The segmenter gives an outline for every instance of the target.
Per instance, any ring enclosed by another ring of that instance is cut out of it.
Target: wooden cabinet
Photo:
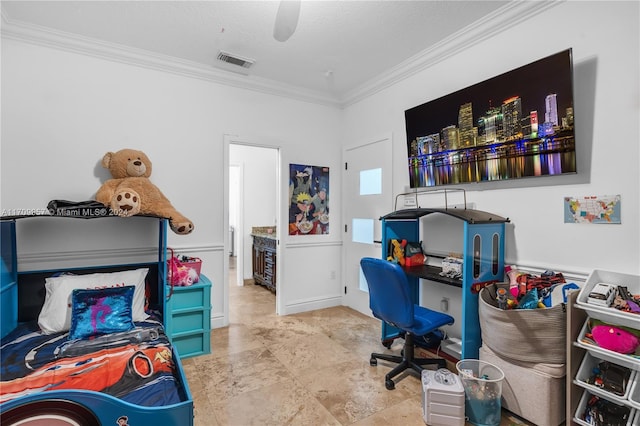
[[[253,254],[252,258],[253,268],[253,277],[256,284],[263,285],[275,293],[276,289],[276,238],[265,236],[253,235]]]
[[[210,353],[210,343],[211,281],[205,276],[201,274],[198,282],[190,286],[174,287],[172,292],[166,303],[167,311],[165,320],[167,333],[181,358],[191,357]]]

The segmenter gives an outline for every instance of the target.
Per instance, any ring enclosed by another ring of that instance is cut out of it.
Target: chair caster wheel
[[[370,365],[373,366],[377,366],[377,359],[375,358],[371,358],[370,361]]]
[[[393,343],[393,340],[383,340],[382,343],[382,345],[388,349],[390,349]]]
[[[395,385],[393,381],[394,380],[388,379],[386,380],[385,381],[385,386],[387,390],[393,390],[395,389]]]

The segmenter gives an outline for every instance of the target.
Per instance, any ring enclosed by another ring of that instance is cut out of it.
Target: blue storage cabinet
[[[431,214],[447,215],[460,220],[464,226],[462,243],[463,257],[463,275],[461,279],[454,279],[440,275],[442,268],[431,265],[424,265],[404,268],[416,304],[419,302],[420,280],[432,281],[461,288],[462,318],[455,318],[456,322],[461,322],[462,359],[478,359],[481,342],[481,336],[478,312],[478,291],[473,286],[504,280],[505,225],[510,220],[481,210],[445,208],[416,208],[396,211],[382,217],[382,256],[385,260],[389,256],[388,249],[390,239],[404,240],[415,242],[420,241],[421,218]],[[400,337],[400,330],[384,322],[382,322],[382,343],[389,347],[394,338]]]
[[[201,274],[198,282],[190,286],[174,287],[172,291],[169,287],[164,294],[172,294],[166,300],[165,317],[166,329],[170,339],[176,348],[181,358],[196,356],[210,353],[210,335],[211,289],[212,285],[210,280],[205,275]]]

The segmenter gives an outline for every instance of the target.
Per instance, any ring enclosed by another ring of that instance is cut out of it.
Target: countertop
[[[250,235],[253,237],[258,237],[272,239],[276,239],[276,227],[274,226],[267,226],[263,227],[252,227],[252,230]]]

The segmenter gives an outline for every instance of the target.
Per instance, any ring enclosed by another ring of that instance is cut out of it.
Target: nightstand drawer
[[[185,311],[173,314],[172,319],[172,328],[171,333],[174,335],[186,332],[201,331],[210,329],[210,309],[199,309],[201,310]]]
[[[210,353],[210,335],[209,330],[205,332],[197,333],[173,337],[172,341],[173,345],[177,348],[180,358],[184,358],[194,356],[206,354]]]
[[[172,312],[180,311],[184,309],[201,308],[210,309],[211,304],[210,297],[210,283],[207,278],[201,275],[199,282],[191,286],[179,287],[174,287],[172,296],[170,300]]]

